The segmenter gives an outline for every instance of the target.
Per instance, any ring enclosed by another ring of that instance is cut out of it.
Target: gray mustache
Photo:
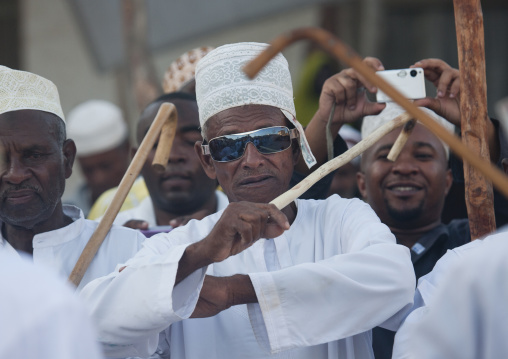
[[[21,184],[19,185],[12,185],[8,186],[1,191],[0,192],[0,198],[4,199],[11,192],[26,189],[36,191],[34,192],[39,193],[43,190],[40,187],[28,184]]]

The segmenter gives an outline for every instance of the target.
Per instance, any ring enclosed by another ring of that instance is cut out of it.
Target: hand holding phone
[[[426,97],[424,72],[422,68],[405,68],[407,69],[388,70],[375,72],[387,82],[409,99],[420,99]],[[377,91],[376,98],[376,102],[392,102],[393,100],[380,90]]]

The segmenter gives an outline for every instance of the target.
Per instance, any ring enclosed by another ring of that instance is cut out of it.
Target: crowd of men
[[[156,148],[149,153],[136,185],[77,289],[78,299],[54,279],[46,279],[25,261],[46,267],[66,279],[99,222],[84,217],[83,209],[99,219],[106,205],[91,206],[96,201],[108,204],[128,163],[127,130],[119,109],[103,101],[89,101],[75,108],[65,120],[55,84],[31,73],[0,67],[0,264],[6,273],[17,274],[0,282],[10,295],[0,298],[0,336],[10,339],[0,343],[0,357],[14,357],[15,344],[27,339],[22,357],[45,358],[95,357],[186,358],[498,358],[506,355],[505,288],[502,284],[506,266],[502,258],[507,237],[503,232],[471,242],[467,218],[444,223],[442,218],[445,199],[453,183],[449,147],[419,122],[396,161],[386,159],[401,129],[394,130],[364,152],[349,170],[356,176],[356,188],[349,183],[343,196],[330,195],[334,175],[329,175],[283,209],[269,203],[327,160],[326,128],[331,128],[335,156],[350,148],[345,125],[363,121],[360,137],[367,138],[374,130],[404,112],[397,104],[369,102],[366,92],[378,91],[353,69],[345,69],[324,82],[317,111],[305,130],[297,121],[290,73],[285,59],[280,53],[251,81],[241,69],[267,47],[264,43],[238,43],[195,50],[183,55],[164,81],[166,92],[141,111],[135,137],[139,146],[163,102],[173,102],[179,115],[173,148],[164,171],[155,171],[151,164]],[[437,96],[414,101],[452,133],[460,125],[459,72],[440,60],[430,59],[414,63],[437,88]],[[88,181],[82,209],[61,200],[76,157]],[[484,118],[493,162],[501,161],[504,141],[496,121]],[[367,58],[363,61],[374,70],[385,69],[379,59]],[[35,331],[42,331],[49,337],[39,338]],[[177,69],[186,71],[176,77]]]

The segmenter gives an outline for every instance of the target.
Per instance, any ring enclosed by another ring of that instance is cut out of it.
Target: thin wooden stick
[[[404,125],[407,121],[411,120],[411,115],[404,113],[380,127],[373,132],[367,137],[359,142],[347,151],[322,165],[299,183],[292,188],[270,202],[270,203],[274,204],[280,209],[285,207],[305,192],[318,181],[333,171],[348,163],[361,154],[377,142],[384,136],[398,127]]]
[[[126,197],[138,175],[147,157],[157,140],[163,126],[176,111],[175,106],[170,103],[163,103],[160,107],[156,117],[149,129],[130,164],[124,176],[112,201],[99,224],[89,240],[68,279],[77,287],[81,281],[87,269],[107,235]],[[166,148],[166,152],[171,150]]]
[[[449,132],[422,110],[413,104],[379,76],[375,74],[374,70],[367,66],[357,54],[333,35],[324,30],[317,28],[302,28],[276,38],[267,49],[244,67],[244,72],[252,79],[268,61],[290,44],[301,39],[310,39],[316,42],[324,49],[353,68],[371,83],[380,89],[408,112],[414,118],[418,120],[440,139],[446,143],[455,154],[472,165],[493,182],[497,189],[508,198],[508,179],[502,171],[492,165],[489,161],[485,161],[467,148],[458,138]]]
[[[406,123],[403,127],[400,133],[387,156],[387,159],[393,162],[395,162],[410,136],[416,124],[416,120],[412,119]]]

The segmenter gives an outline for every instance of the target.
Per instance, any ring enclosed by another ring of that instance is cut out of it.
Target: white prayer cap
[[[365,116],[363,120],[361,131],[362,140],[364,139],[381,126],[387,123],[406,111],[404,109],[394,102],[388,102],[383,110],[380,114],[372,116]],[[446,128],[449,132],[453,134],[456,127],[451,123],[431,110],[423,107],[419,108],[424,111],[442,126]],[[448,159],[449,153],[449,146],[445,142],[441,141],[445,150]]]
[[[4,66],[0,66],[0,114],[13,111],[24,110],[38,110],[48,112],[57,116],[65,122],[65,120],[60,103],[57,87],[50,81],[38,75],[29,72],[14,70]]]
[[[342,125],[339,131],[339,134],[344,141],[346,142],[348,149],[349,149],[361,141],[361,135],[360,131],[349,125]]]
[[[253,80],[248,78],[241,69],[270,45],[266,44],[247,42],[224,45],[213,50],[198,62],[196,69],[196,95],[199,111],[200,124],[202,128],[210,117],[224,110],[245,105],[266,105],[279,108],[290,122],[294,124],[300,134],[300,143],[302,150],[302,154],[308,167],[314,165],[316,161],[306,140],[302,126],[297,122],[293,96],[292,83],[287,61],[282,54],[277,54],[259,73]]]
[[[183,54],[170,64],[164,75],[162,86],[165,94],[178,91],[195,78],[195,72],[198,61],[215,48],[208,46],[205,47],[195,48]]]
[[[67,136],[75,141],[77,149],[77,154],[79,157],[92,155],[107,151],[119,146],[127,139],[128,133],[128,128],[121,111],[117,106],[109,102],[101,100],[90,100],[79,105],[70,112],[67,117]]]

